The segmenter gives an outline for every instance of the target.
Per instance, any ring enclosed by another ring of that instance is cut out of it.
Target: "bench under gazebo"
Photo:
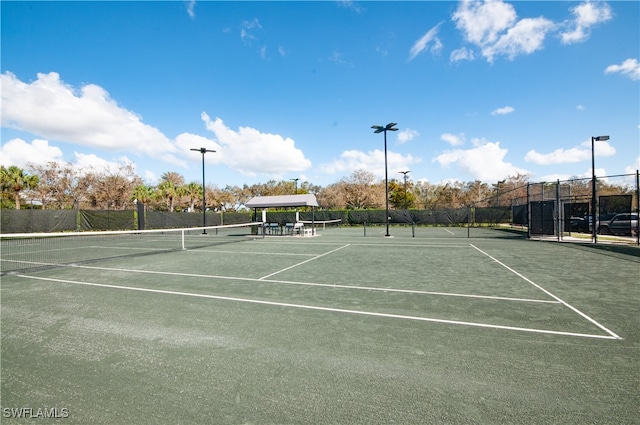
[[[312,236],[316,234],[315,227],[315,208],[319,206],[315,195],[311,194],[299,194],[297,195],[259,196],[254,197],[245,204],[246,207],[254,209],[254,220],[256,221],[258,209],[262,209],[263,232],[267,232],[270,234],[286,234],[297,234],[307,236]],[[298,213],[296,211],[296,221],[291,223],[286,223],[283,228],[280,223],[270,223],[267,219],[267,208],[285,208],[287,207],[291,208],[300,207],[311,207],[312,213],[311,228],[305,228],[304,222],[300,221]]]

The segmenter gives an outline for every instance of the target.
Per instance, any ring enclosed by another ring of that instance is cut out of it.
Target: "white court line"
[[[453,232],[448,229],[444,228],[443,230],[451,234],[451,235],[455,235]]]
[[[584,318],[601,329],[609,334],[616,339],[622,339],[622,338],[584,313],[580,311],[576,308],[570,305],[566,302],[561,299],[526,277],[482,250],[472,244],[470,244],[473,248],[480,252],[484,255],[490,258],[497,263],[508,270],[545,293]]]
[[[220,250],[216,250],[204,249],[198,248],[200,249],[188,250],[194,253],[226,253],[231,254],[254,255],[267,255],[272,256],[270,255],[283,256],[290,256],[313,257],[318,254],[293,253],[271,252],[258,252],[238,251]]]
[[[417,248],[463,248],[468,249],[470,248],[469,244],[463,244],[456,241],[456,244],[450,243],[434,244],[428,243],[424,243],[424,240],[420,240],[420,242],[416,243],[417,239],[410,238],[407,243],[356,243],[345,241],[319,242],[313,242],[313,245],[325,245],[334,246],[340,244],[348,244],[351,246],[363,246],[386,247]],[[308,246],[309,243],[288,241],[268,241],[269,245],[301,245]],[[440,240],[453,240],[450,238],[431,238],[431,240],[439,239]]]
[[[351,245],[347,244],[346,245],[339,247],[335,249],[316,256],[307,260],[301,262],[285,268],[283,269],[262,277],[257,280],[263,280],[280,273],[286,271],[304,264],[330,254],[347,247]]]
[[[373,243],[369,244],[365,243],[355,243],[351,246],[363,246],[388,247],[413,248],[461,248],[468,249],[470,245],[464,244],[465,245],[459,244],[419,244],[411,243],[405,244],[401,244],[383,243],[385,244]]]
[[[230,301],[294,308],[341,313],[388,318],[390,318],[458,325],[524,332],[603,339],[617,339],[612,336],[587,334],[517,327],[450,320],[384,313],[365,311],[344,309],[297,304],[251,299],[213,295],[144,288],[76,281],[40,277],[23,275],[16,276],[29,279],[98,287],[154,293]]]
[[[85,269],[130,273],[161,275],[226,280],[272,283],[303,286],[319,287],[355,290],[374,291],[389,293],[406,293],[420,295],[431,295],[494,300],[520,302],[559,304],[557,300],[547,300],[507,297],[441,292],[404,289],[346,285],[304,282],[253,278],[190,273],[158,271],[137,269],[128,269],[105,267],[70,264],[62,266]],[[42,265],[56,265],[42,263]]]

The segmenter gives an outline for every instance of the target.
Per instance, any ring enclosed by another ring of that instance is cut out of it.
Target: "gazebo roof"
[[[299,195],[264,196],[258,196],[253,198],[244,205],[249,208],[259,208],[282,207],[298,207],[305,206],[318,207],[318,203],[314,194],[301,194]]]

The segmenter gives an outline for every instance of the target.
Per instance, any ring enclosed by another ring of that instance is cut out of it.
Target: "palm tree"
[[[30,175],[26,173],[20,168],[16,166],[11,166],[6,169],[3,165],[0,172],[1,176],[2,186],[2,191],[7,191],[13,194],[15,203],[15,208],[19,210],[20,208],[20,191],[27,189],[33,189],[37,187],[39,180],[38,175]]]
[[[191,182],[182,188],[184,193],[189,199],[189,212],[193,212],[195,207],[195,203],[197,199],[202,198],[202,186],[195,182]]]
[[[181,196],[181,188],[184,184],[184,177],[176,172],[165,172],[161,177],[161,181],[158,186],[158,190],[161,196],[166,198],[168,210],[172,213],[174,211],[175,199]]]
[[[144,185],[139,185],[134,187],[132,192],[131,199],[132,201],[136,201],[143,204],[145,209],[148,203],[153,199],[154,191],[152,187]]]

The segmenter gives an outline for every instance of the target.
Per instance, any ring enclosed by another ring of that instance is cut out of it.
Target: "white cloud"
[[[590,167],[582,173],[576,175],[572,174],[571,176],[563,176],[564,178],[561,177],[560,180],[567,180],[574,177],[586,179],[587,178],[591,178],[592,174],[591,167]],[[607,175],[606,169],[602,168],[595,168],[595,175],[604,181],[608,181],[608,179],[603,177]],[[556,179],[552,177],[549,178],[544,177],[540,179],[543,181],[552,181]]]
[[[582,105],[578,105],[577,104],[576,109],[580,111],[584,111],[585,109],[586,108]]]
[[[90,170],[99,173],[107,173],[107,174],[116,172],[121,166],[127,164],[132,166],[135,173],[135,164],[125,156],[120,157],[117,161],[109,161],[99,157],[94,154],[87,154],[75,152],[75,159],[72,163],[77,170]]]
[[[397,139],[398,143],[403,144],[414,139],[415,138],[419,136],[419,132],[418,131],[407,128],[407,129],[399,131],[398,134]]]
[[[560,34],[562,43],[567,44],[585,41],[590,35],[590,28],[595,25],[610,20],[613,16],[611,8],[607,3],[587,1],[571,9],[574,19],[567,24],[571,29]]]
[[[214,154],[206,155],[206,162],[226,165],[248,176],[263,173],[276,178],[286,172],[306,170],[312,164],[296,146],[293,140],[276,134],[266,134],[252,128],[242,127],[237,132],[227,128],[220,119],[212,120],[203,112],[202,117],[207,129],[213,131],[216,140],[190,133],[184,133],[171,140],[154,127],[144,124],[138,115],[121,107],[100,86],[86,85],[78,92],[72,87],[61,82],[58,73],[38,74],[38,79],[31,83],[23,83],[10,73],[2,74],[2,126],[26,131],[48,140],[36,139],[30,144],[18,138],[4,143],[0,152],[2,164],[23,166],[28,162],[64,161],[62,150],[50,144],[49,140],[57,140],[83,147],[118,152],[125,152],[163,160],[186,167],[188,163],[185,158],[200,160],[200,154],[189,149],[203,147],[218,151]],[[86,166],[103,167],[113,163],[93,154],[79,153],[78,151],[73,162]],[[131,162],[128,158],[124,157],[125,162]]]
[[[63,162],[63,153],[58,147],[50,146],[48,140],[35,139],[30,143],[18,138],[15,138],[3,144],[0,151],[0,165],[7,166],[14,165],[24,169],[30,163],[38,165],[44,165],[49,162]]]
[[[215,134],[217,140],[217,144],[206,139],[198,141],[202,143],[211,143],[211,146],[219,146],[219,153],[211,155],[219,157],[210,161],[218,161],[246,175],[253,176],[261,173],[280,178],[286,173],[303,171],[311,167],[311,163],[304,155],[302,151],[296,148],[294,140],[275,134],[262,133],[254,128],[246,127],[241,127],[236,131],[229,129],[219,117],[212,121],[208,115],[204,112],[200,115],[207,128]]]
[[[504,106],[506,107],[499,108],[491,112],[491,115],[506,115],[514,112],[514,108],[510,106]]]
[[[90,170],[94,172],[112,172],[118,169],[121,164],[130,164],[135,168],[135,164],[128,158],[124,155],[115,161],[109,161],[99,157],[94,154],[87,154],[74,152],[74,158],[70,161],[63,160],[63,153],[57,146],[51,146],[47,140],[34,139],[30,144],[21,139],[17,138],[9,141],[3,145],[0,154],[0,165],[7,166],[14,165],[24,169],[31,165],[45,165],[50,162],[55,162],[61,165],[69,162],[80,172]]]
[[[542,17],[536,18],[529,18],[518,21],[514,7],[499,0],[491,0],[482,2],[461,2],[452,16],[457,28],[462,31],[464,36],[467,41],[480,47],[483,55],[491,63],[496,55],[506,55],[510,60],[521,54],[529,54],[542,48],[546,34],[556,27],[552,22]],[[466,59],[467,52],[458,50],[455,56],[456,60]],[[452,53],[452,62],[454,58]]]
[[[384,178],[385,170],[384,151],[376,149],[365,153],[357,150],[349,150],[342,153],[339,158],[331,163],[321,165],[320,169],[323,173],[330,174],[340,173],[347,175],[359,169],[365,169],[371,172],[379,178]],[[403,170],[408,169],[410,165],[421,162],[421,159],[408,155],[404,156],[398,153],[387,151],[387,167],[390,174],[398,170]]]
[[[591,141],[589,140],[584,142],[578,147],[566,149],[559,148],[552,152],[545,154],[539,153],[534,150],[530,150],[525,156],[525,161],[534,163],[540,165],[560,164],[573,163],[589,160],[591,159]],[[615,148],[606,141],[599,141],[594,144],[594,153],[596,157],[606,157],[614,155],[616,151]]]
[[[516,21],[517,17],[514,7],[501,1],[472,2],[468,1],[462,1],[452,16],[453,21],[456,23],[456,27],[462,31],[467,41],[480,46],[491,44],[497,41],[500,33],[512,27]]]
[[[449,133],[445,133],[441,135],[441,140],[442,140],[448,143],[452,146],[459,146],[464,144],[465,142],[465,137],[464,133],[459,133],[461,134],[456,135]]]
[[[176,145],[180,151],[185,152],[190,163],[202,160],[202,154],[198,151],[191,151],[191,149],[195,149],[204,148],[215,151],[215,152],[205,154],[205,162],[208,164],[217,164],[224,163],[223,158],[225,154],[222,147],[213,140],[199,135],[188,133],[182,133],[175,138]]]
[[[196,1],[194,0],[188,0],[186,1],[187,5],[187,12],[189,16],[193,19],[195,18],[195,9]]]
[[[243,21],[241,28],[240,36],[243,43],[247,45],[251,45],[252,41],[256,40],[255,35],[251,31],[255,29],[263,29],[257,18],[252,19],[254,20],[248,21]]]
[[[431,52],[436,54],[442,49],[442,44],[440,40],[437,35],[441,22],[432,28],[419,39],[413,45],[410,50],[409,56],[409,60],[413,60],[416,56],[426,49],[429,44],[433,41],[431,48]]]
[[[537,175],[536,179],[537,181],[542,182],[555,182],[559,180],[562,181],[571,180],[569,179],[577,177],[580,178],[584,176],[578,176],[571,174],[567,174],[553,173],[551,174],[543,175],[538,177]]]
[[[499,142],[488,142],[483,139],[473,139],[472,142],[474,148],[466,150],[459,149],[455,150],[447,151],[435,158],[434,161],[445,167],[456,165],[459,171],[469,175],[474,179],[482,181],[496,181],[509,176],[513,176],[519,174],[529,174],[526,170],[519,168],[504,160],[507,153],[507,149],[500,148]]]
[[[92,84],[88,84],[77,90],[61,81],[58,73],[38,74],[37,80],[31,83],[21,82],[13,73],[7,72],[0,76],[2,88],[2,126],[22,130],[49,140],[58,140],[82,146],[115,151],[128,151],[160,159],[180,165],[186,165],[174,156],[177,152],[173,143],[161,132],[156,128],[143,123],[140,116],[118,105],[103,88]]]
[[[525,161],[541,165],[559,164],[580,162],[592,157],[590,151],[575,147],[577,148],[564,149],[560,148],[550,153],[545,154],[539,153],[534,150],[530,150],[525,156]]]
[[[346,65],[352,67],[353,67],[353,62],[349,61],[350,60],[345,59],[345,54],[339,51],[335,50],[328,59],[331,62],[342,65]]]
[[[640,63],[635,59],[627,59],[619,65],[612,65],[608,66],[605,70],[605,74],[614,73],[620,73],[627,76],[633,80],[640,80]]]
[[[635,187],[636,181],[636,174],[637,170],[640,170],[640,156],[638,156],[632,164],[628,166],[624,169],[625,174],[629,174],[632,176],[628,176],[624,178],[624,179],[626,183],[629,187]]]
[[[506,34],[502,35],[497,42],[483,47],[482,52],[489,62],[493,61],[494,56],[499,55],[504,55],[512,60],[517,56],[523,54],[529,54],[542,49],[544,40],[548,32],[554,28],[554,24],[550,21],[544,18],[536,18],[534,19],[522,19],[513,27],[508,30]]]
[[[468,60],[470,61],[475,59],[475,57],[473,51],[466,48],[467,47],[462,47],[462,48],[452,51],[450,57],[450,62],[454,63],[455,62],[459,62],[463,60]]]
[[[160,180],[158,176],[153,172],[145,169],[144,174],[144,179],[145,183],[150,185],[154,185],[158,184],[159,180]]]
[[[337,0],[337,4],[342,7],[350,9],[357,13],[362,13],[363,10],[361,6],[355,2],[351,0]]]
[[[637,170],[640,170],[640,156],[636,158],[633,164],[627,167],[625,167],[625,173],[634,174],[635,174]]]

